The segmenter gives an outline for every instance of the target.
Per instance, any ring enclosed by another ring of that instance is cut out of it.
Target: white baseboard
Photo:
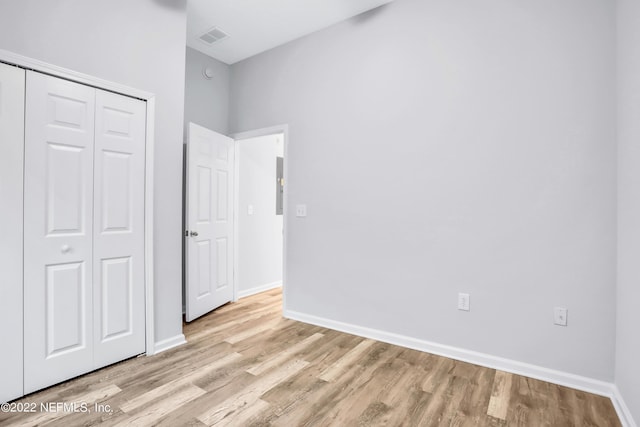
[[[611,397],[612,402],[620,419],[620,421],[624,427],[638,427],[637,423],[636,423],[617,386],[613,384],[613,394]]]
[[[332,320],[290,310],[284,310],[283,317],[295,320],[387,343],[438,355],[461,361],[516,374],[572,388],[607,397],[611,399],[624,427],[637,427],[633,420],[629,411],[614,384],[607,382],[538,366],[474,351],[431,342],[397,334]]]
[[[282,286],[282,281],[277,281],[275,282],[269,283],[246,290],[238,291],[238,298],[242,298],[250,296],[259,293],[267,291],[272,289],[277,288]]]
[[[185,338],[184,334],[180,334],[173,337],[171,337],[155,343],[154,353],[152,354],[157,354],[170,349],[184,344],[187,342]]]

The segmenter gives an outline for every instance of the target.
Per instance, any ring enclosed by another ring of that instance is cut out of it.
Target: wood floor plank
[[[432,369],[430,369],[423,382],[422,386],[422,390],[428,393],[434,393],[438,388],[449,376],[455,365],[455,361],[442,357],[438,357],[437,360]]]
[[[268,306],[257,308],[256,310],[243,314],[232,320],[226,320],[222,319],[221,323],[217,323],[205,329],[201,329],[200,331],[186,335],[187,341],[197,341],[215,334],[221,331],[228,330],[239,325],[245,324],[253,320],[269,318],[272,320],[273,316],[273,307]]]
[[[384,358],[379,360],[372,365],[376,368],[371,372],[371,375],[364,374],[361,381],[353,391],[348,399],[339,399],[323,417],[322,424],[331,425],[357,425],[361,416],[369,406],[369,402],[372,396],[376,396],[380,399],[385,396],[393,389],[402,389],[408,392],[414,382],[414,378],[409,378],[408,374],[410,370],[406,363],[395,363],[395,358],[393,354],[389,354]]]
[[[282,426],[325,426],[330,427],[373,426],[478,426],[501,427],[576,426],[621,427],[613,406],[608,398],[532,379],[282,318],[280,289],[276,289],[228,304],[183,327],[188,343],[154,356],[133,358],[25,397],[17,402],[97,402],[110,407],[111,411],[78,413],[0,413],[0,426],[44,425],[56,427],[146,425],[165,427],[223,425],[247,427]]]
[[[200,414],[212,411],[221,407],[224,402],[231,396],[237,395],[251,388],[255,382],[257,378],[241,369],[234,372],[230,372],[218,378],[211,383],[207,383],[207,388],[202,388],[207,392],[202,397],[192,401],[173,411],[157,423],[158,426],[174,427],[193,424],[204,426],[206,424],[196,418]],[[230,415],[230,419],[240,414],[237,412]]]
[[[326,370],[320,374],[319,378],[325,381],[332,381],[340,375],[369,348],[376,342],[372,340],[365,339],[343,357]]]
[[[328,330],[322,330],[325,337],[317,346],[313,346],[314,350],[307,353],[301,352],[297,355],[310,362],[309,366],[302,371],[270,390],[262,396],[263,400],[267,401],[271,404],[271,408],[264,416],[262,422],[267,425],[281,417],[285,417],[298,408],[304,408],[314,402],[316,398],[327,395],[330,388],[327,382],[319,379],[318,375],[361,341],[361,338]]]
[[[474,374],[469,380],[469,383],[463,393],[463,396],[459,404],[458,409],[459,414],[464,417],[464,421],[461,425],[486,425],[489,417],[486,413],[490,399],[494,376],[494,371],[490,369],[476,367]]]
[[[259,375],[272,368],[281,364],[287,359],[301,351],[306,347],[312,344],[318,340],[324,337],[324,334],[316,333],[309,337],[280,352],[275,356],[267,359],[262,362],[257,364],[245,371],[253,375]]]
[[[230,415],[239,413],[245,410],[257,401],[261,395],[287,378],[307,366],[308,362],[301,360],[295,360],[268,374],[267,374],[253,383],[251,387],[230,397],[217,407],[201,414],[196,418],[207,425],[212,426],[220,422]]]
[[[512,374],[501,371],[496,371],[492,392],[487,411],[488,415],[502,420],[506,420],[507,411],[509,406],[510,397],[511,397]]]
[[[167,396],[157,401],[151,405],[143,408],[127,417],[125,423],[129,426],[150,426],[160,419],[181,406],[205,394],[206,391],[193,385],[186,385]],[[122,421],[118,420],[115,425],[121,425]]]
[[[226,338],[225,341],[231,344],[235,344],[243,340],[248,338],[259,334],[274,328],[280,321],[279,319],[266,322],[262,322],[256,326],[233,335]]]
[[[410,417],[414,406],[421,397],[422,391],[418,392],[420,381],[411,365],[397,358],[392,357],[375,371],[370,381],[357,391],[352,403],[348,404],[347,415],[341,419],[350,424],[381,425],[413,425],[406,424]],[[371,405],[372,399],[377,404]]]
[[[345,400],[351,399],[356,391],[365,384],[369,382],[379,368],[389,359],[397,356],[403,350],[398,347],[382,343],[378,343],[371,347],[372,352],[371,356],[357,363],[330,382],[319,380],[326,385],[320,387],[316,387],[315,391],[306,395],[304,400],[297,402],[297,404],[289,405],[288,410],[272,422],[273,426],[316,425],[328,425],[328,414],[336,405],[346,405]]]
[[[438,371],[434,372],[428,372],[426,381],[422,381],[422,390],[425,394],[421,402],[420,409],[413,415],[414,421],[420,423],[417,425],[431,426],[450,425],[452,420],[460,407],[464,393],[469,386],[469,379],[452,375],[457,362],[444,358],[438,364]],[[429,391],[424,390],[426,384]]]
[[[229,363],[242,357],[239,353],[234,352],[223,357],[217,361],[206,366],[205,368],[194,371],[187,375],[155,388],[137,396],[133,399],[121,405],[120,408],[123,412],[130,412],[151,401],[171,393],[184,386],[192,383],[198,379],[212,372]]]
[[[112,384],[103,388],[85,393],[69,397],[71,398],[65,403],[72,404],[78,404],[79,409],[83,403],[88,409],[93,410],[94,404],[98,402],[101,402],[118,393],[122,390],[116,386]],[[56,408],[56,409],[49,412],[43,411],[32,417],[20,421],[19,425],[26,427],[45,425],[53,420],[60,420],[74,414],[74,412]],[[49,403],[58,403],[56,402],[50,401]]]
[[[314,346],[308,349],[309,351],[304,354],[304,359],[310,362],[315,372],[314,375],[319,376],[321,372],[325,370],[343,356],[363,339],[354,335],[345,334],[330,330],[321,330],[318,332],[323,334],[325,338]]]
[[[462,376],[453,375],[451,379],[451,393],[447,395],[448,397],[446,404],[443,409],[442,414],[442,424],[446,424],[449,425],[459,423],[465,418],[464,414],[458,411],[461,402],[464,397],[464,391],[469,388],[469,380]]]
[[[232,417],[227,417],[220,421],[215,423],[215,427],[233,427],[250,425],[253,421],[257,421],[257,417],[264,411],[268,409],[270,405],[266,402],[260,399],[258,399],[252,403],[244,410],[237,415]]]

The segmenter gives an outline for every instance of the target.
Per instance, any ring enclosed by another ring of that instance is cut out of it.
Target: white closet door
[[[94,197],[94,335],[95,349],[94,360],[96,368],[110,364],[141,353],[145,352],[144,197],[146,104],[142,101],[97,89],[96,100]]]
[[[24,254],[24,382],[25,394],[92,370],[93,366],[92,276],[93,170],[94,112],[95,89],[30,71],[27,75],[26,100],[24,219]]]
[[[0,342],[2,346],[0,353],[0,402],[5,402],[23,395],[23,331],[22,327],[23,309],[22,261],[23,251],[23,161],[24,139],[24,105],[25,71],[21,69],[0,63]]]

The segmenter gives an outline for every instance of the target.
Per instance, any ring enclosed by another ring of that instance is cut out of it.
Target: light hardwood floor
[[[225,306],[184,327],[188,344],[154,356],[131,359],[23,398],[15,403],[36,403],[36,413],[16,414],[0,413],[0,425],[31,426],[35,425],[70,426],[92,425],[231,426],[538,426],[620,426],[611,402],[606,398],[552,384],[293,321],[281,318],[281,295],[279,290],[272,290]],[[40,402],[76,404],[81,412],[41,412]]]

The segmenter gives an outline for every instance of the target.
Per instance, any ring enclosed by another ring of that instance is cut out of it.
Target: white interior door
[[[2,346],[0,353],[0,402],[5,402],[23,395],[23,327],[22,323],[23,313],[23,278],[23,174],[25,70],[0,63],[0,275],[2,279],[0,285],[0,342]]]
[[[230,301],[233,296],[233,214],[234,140],[190,122],[188,132],[187,197],[187,241],[186,245],[187,257],[186,284],[186,320],[190,321]]]
[[[145,352],[144,237],[144,193],[146,102],[97,89],[96,96],[94,183],[94,237],[93,262],[94,364],[96,368]]]
[[[26,100],[24,207],[24,351],[24,392],[28,393],[92,370],[93,366],[92,276],[93,272],[92,251],[94,110],[95,90],[89,87],[29,71],[27,75]]]

